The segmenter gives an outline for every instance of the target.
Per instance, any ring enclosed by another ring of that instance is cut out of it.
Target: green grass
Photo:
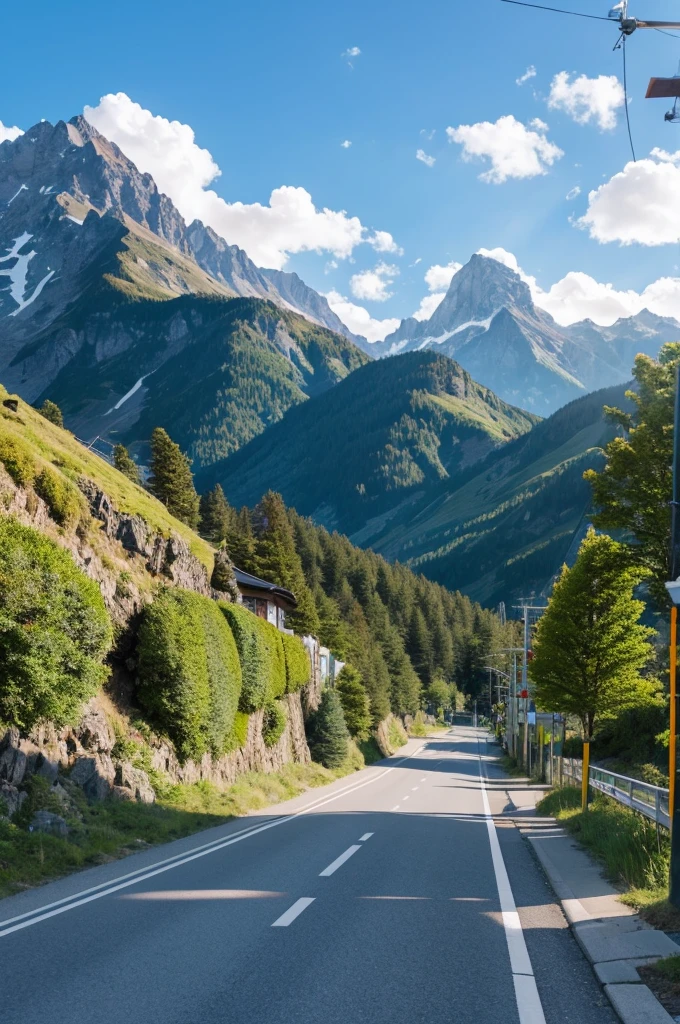
[[[505,755],[498,759],[498,765],[510,776],[515,778],[526,777],[525,769],[519,764],[516,758],[508,755]]]
[[[384,756],[379,747],[374,737],[370,736],[367,740],[357,742],[357,746],[363,757],[366,765],[370,765],[382,760]]]
[[[175,533],[185,540],[193,554],[212,572],[214,557],[212,548],[188,527],[171,516],[165,506],[142,488],[136,485],[104,460],[85,448],[68,432],[52,424],[30,406],[19,399],[19,412],[15,414],[0,408],[0,433],[10,440],[14,439],[23,451],[30,452],[38,474],[45,469],[63,481],[64,488],[73,486],[81,476],[93,481],[107,494],[118,511],[142,516],[151,528],[166,536]],[[0,402],[7,397],[7,392],[0,384]]]
[[[610,878],[628,889],[627,903],[632,892],[654,894],[658,897],[667,881],[670,850],[670,842],[667,834],[657,834],[655,824],[600,794],[593,796],[587,812],[581,813],[581,791],[573,786],[551,791],[536,807],[538,815],[553,816],[588,850],[603,863]]]
[[[0,820],[0,898],[87,867],[122,857],[151,845],[166,843],[224,823],[234,818],[292,799],[310,789],[326,785],[363,767],[365,762],[357,748],[351,743],[347,760],[340,768],[331,771],[318,764],[288,764],[277,774],[249,773],[242,776],[230,787],[223,790],[208,782],[185,785],[163,785],[160,779],[152,779],[159,790],[158,801],[154,805],[110,800],[88,805],[79,789],[74,786],[68,788],[76,809],[67,819],[71,830],[68,839],[28,832],[14,823]]]

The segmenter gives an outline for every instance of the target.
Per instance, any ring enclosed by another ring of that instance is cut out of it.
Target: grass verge
[[[670,855],[670,841],[666,834],[658,833],[652,822],[602,795],[594,795],[586,812],[582,814],[580,791],[573,786],[551,791],[537,806],[537,814],[556,817],[581,844],[603,863],[610,878],[628,889],[622,899],[637,909],[655,902],[665,895]]]
[[[345,764],[332,772],[318,764],[288,764],[277,774],[249,773],[242,776],[230,787],[221,789],[207,781],[189,785],[168,785],[161,787],[157,802],[151,805],[110,800],[88,805],[78,787],[69,787],[69,793],[77,812],[68,817],[69,837],[63,838],[28,831],[4,819],[0,819],[0,898],[87,867],[117,859],[150,846],[169,842],[224,823],[232,819],[293,798],[310,789],[326,785],[363,767],[364,760],[359,750],[352,744]]]
[[[641,978],[652,990],[672,1018],[677,1020],[680,1013],[680,955],[673,955],[649,965],[637,968]]]
[[[515,757],[508,755],[504,755],[498,759],[498,766],[502,768],[509,776],[516,778],[526,778],[526,773]]]

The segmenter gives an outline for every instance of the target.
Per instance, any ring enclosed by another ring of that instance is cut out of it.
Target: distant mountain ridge
[[[429,348],[455,358],[475,379],[495,391],[504,400],[545,415],[586,392],[629,380],[633,358],[639,351],[655,357],[663,342],[680,339],[680,323],[672,318],[658,316],[646,310],[617,322],[611,327],[603,327],[587,320],[563,328],[545,311],[535,306],[529,287],[515,271],[493,259],[477,254],[453,277],[445,297],[428,320],[407,319],[382,342],[369,346],[370,354],[380,357]]]

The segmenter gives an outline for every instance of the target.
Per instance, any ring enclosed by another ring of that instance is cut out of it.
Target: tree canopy
[[[658,688],[654,682],[641,676],[640,671],[653,657],[653,648],[649,640],[655,631],[638,622],[645,605],[634,597],[634,589],[645,573],[630,561],[624,546],[605,535],[599,535],[591,528],[582,544],[573,568],[564,566],[545,613],[539,621],[533,645],[534,657],[530,665],[530,676],[534,683],[536,703],[546,710],[576,715],[581,721],[585,739],[591,739],[595,724],[600,720],[614,717],[626,708],[647,704],[653,701]]]
[[[176,518],[193,528],[197,527],[199,519],[199,500],[194,487],[190,461],[163,428],[156,427],[151,435],[151,475],[148,482],[149,490],[161,501]]]
[[[113,459],[114,467],[134,483],[141,486],[141,481],[139,469],[137,465],[132,458],[127,448],[121,444],[115,444],[113,451]]]

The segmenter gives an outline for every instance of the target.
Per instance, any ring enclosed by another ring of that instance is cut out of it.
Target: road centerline
[[[375,834],[372,832],[367,832],[361,837],[360,838],[359,842],[365,842]]]
[[[315,901],[315,898],[299,898],[295,903],[276,920],[272,923],[271,927],[287,927],[306,909]]]
[[[359,844],[353,844],[321,872],[320,873],[319,877],[329,877],[336,871],[351,857],[362,847]]]

